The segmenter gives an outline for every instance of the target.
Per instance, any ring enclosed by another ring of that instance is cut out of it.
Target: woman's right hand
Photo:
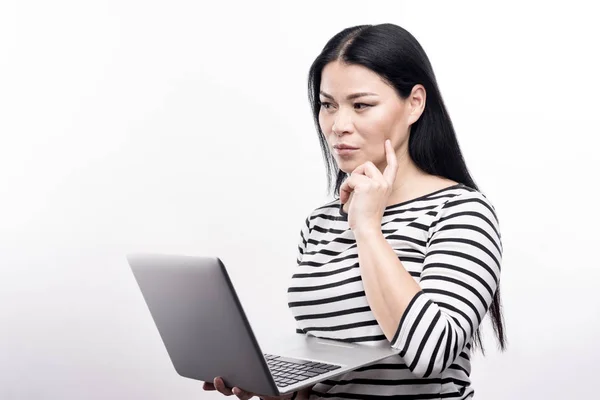
[[[255,396],[259,396],[253,393],[245,391],[237,387],[231,388],[226,387],[222,378],[216,377],[212,383],[204,382],[203,387],[204,390],[211,391],[217,390],[222,394],[226,396],[236,395],[240,400],[247,400]],[[292,398],[292,394],[281,396],[276,397],[266,396],[260,396],[260,398],[266,400],[287,400]]]

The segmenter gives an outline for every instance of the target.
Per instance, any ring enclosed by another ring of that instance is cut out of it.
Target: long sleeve
[[[304,222],[300,230],[298,242],[297,259],[297,266],[301,263],[303,255],[306,249],[307,245],[308,238],[310,230],[309,222],[309,218],[307,217]]]
[[[498,221],[493,207],[482,193],[474,191],[457,196],[440,206],[429,230],[427,248],[419,283],[422,290],[413,297],[402,317],[391,345],[398,350],[411,371],[418,377],[427,377],[439,375],[452,364],[470,341],[481,323],[490,306],[500,278],[502,247]]]
[[[301,228],[299,233],[299,237],[297,247],[297,260],[296,260],[298,267],[302,261],[303,256],[306,250],[309,236],[310,232],[310,217],[307,217],[304,222]],[[296,333],[305,333],[299,326],[298,321],[296,321]]]

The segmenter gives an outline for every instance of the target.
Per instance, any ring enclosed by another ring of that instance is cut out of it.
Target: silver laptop
[[[215,377],[222,377],[226,387],[237,387],[260,395],[280,396],[306,387],[399,353],[387,343],[374,346],[319,338],[314,336],[294,333],[281,338],[261,349],[254,334],[223,263],[218,257],[199,257],[151,254],[133,254],[126,257],[174,367],[178,375],[211,383]]]

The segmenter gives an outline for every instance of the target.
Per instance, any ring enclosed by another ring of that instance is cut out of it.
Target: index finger
[[[396,176],[398,165],[397,158],[395,152],[391,143],[391,140],[387,139],[384,144],[386,153],[387,165],[383,173],[383,176],[390,186],[394,183]]]

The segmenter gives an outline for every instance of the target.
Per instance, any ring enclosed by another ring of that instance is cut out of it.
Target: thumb
[[[340,191],[340,201],[342,204],[348,202],[350,202],[354,193],[354,190],[350,191],[348,191],[342,190],[344,191]]]

